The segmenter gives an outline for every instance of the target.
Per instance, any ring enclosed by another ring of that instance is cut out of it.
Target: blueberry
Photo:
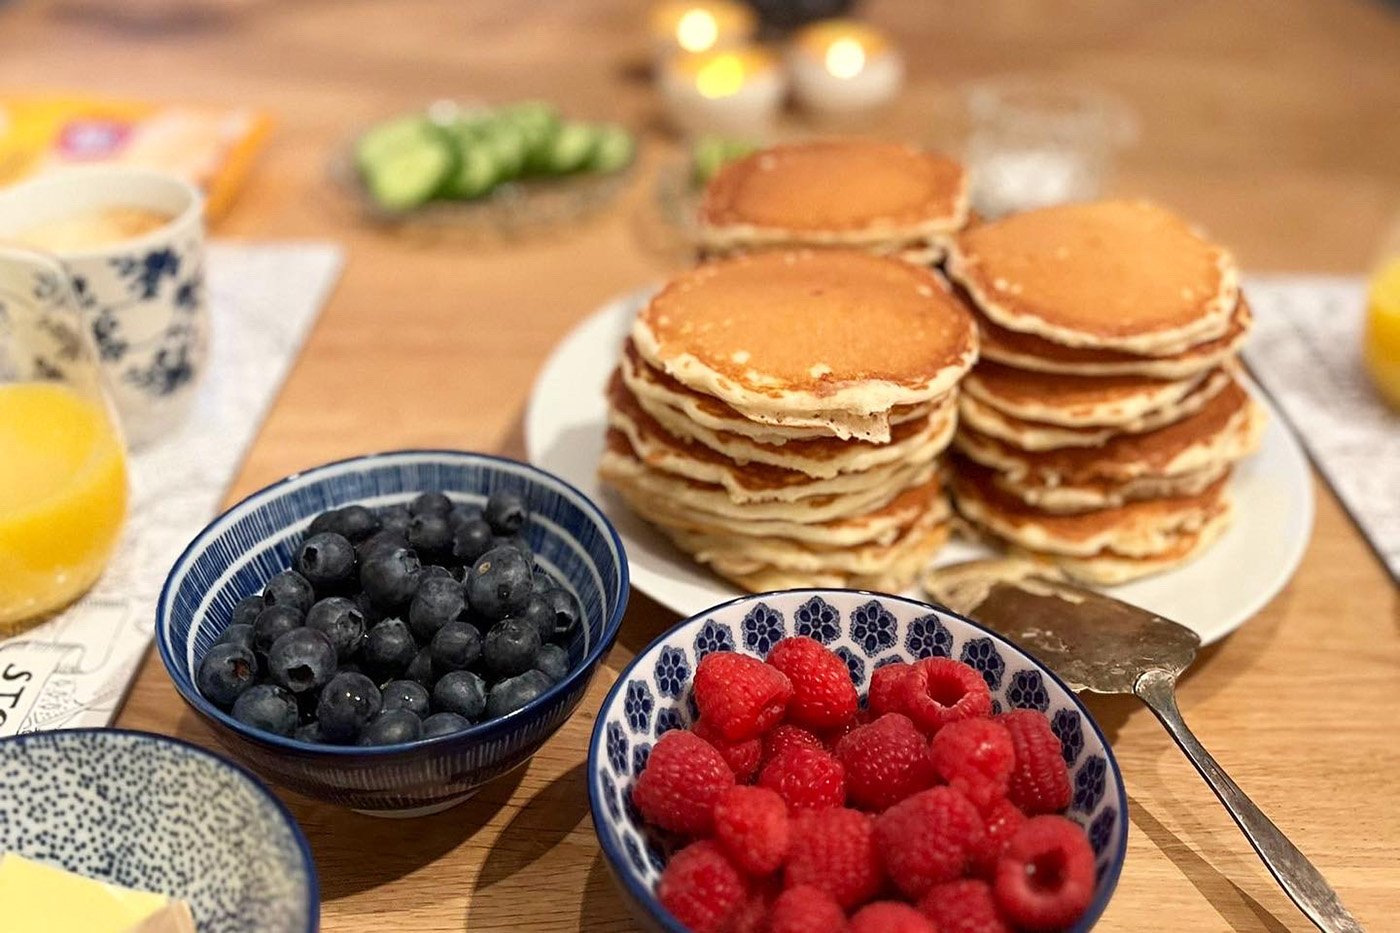
[[[381,528],[381,520],[373,511],[361,505],[355,504],[321,513],[312,521],[307,533],[309,537],[324,532],[339,534],[352,542],[356,542],[366,539]]]
[[[523,498],[515,493],[503,491],[494,492],[488,499],[484,511],[485,518],[496,534],[506,536],[515,535],[524,527],[528,514]]]
[[[365,637],[366,623],[364,614],[356,601],[343,597],[330,597],[319,601],[312,606],[306,617],[305,623],[308,628],[318,631],[327,636],[334,647],[337,656],[341,661],[348,660],[360,647]]]
[[[537,670],[529,670],[517,676],[508,678],[500,681],[492,687],[487,704],[487,713],[490,718],[498,718],[520,709],[549,689],[552,685],[548,676]]]
[[[409,503],[408,510],[414,516],[429,514],[440,515],[444,517],[452,510],[453,503],[447,496],[440,492],[425,492],[418,496]]]
[[[473,563],[491,548],[494,536],[489,525],[482,518],[473,518],[465,521],[453,529],[452,552],[453,558],[467,564]]]
[[[403,709],[383,709],[360,733],[358,744],[362,746],[383,746],[401,744],[418,740],[422,735],[422,723],[419,717],[411,711]]]
[[[393,614],[393,609],[386,609],[378,605],[362,592],[353,597],[353,601],[363,617],[366,631],[374,625]]]
[[[407,536],[411,547],[423,554],[447,556],[451,549],[453,536],[445,514],[431,513],[412,517]]]
[[[216,645],[225,644],[230,644],[242,646],[250,651],[254,651],[254,628],[252,624],[236,623],[227,627],[219,636],[215,643]]]
[[[302,626],[304,617],[301,612],[288,606],[274,605],[266,608],[259,615],[254,627],[254,648],[259,654],[266,655],[274,643],[284,634]]]
[[[300,741],[316,744],[324,744],[328,741],[321,729],[319,721],[314,720],[298,726],[292,737]]]
[[[281,687],[271,684],[258,684],[244,691],[233,704],[232,715],[236,720],[258,730],[290,737],[298,725],[298,705],[292,694]]]
[[[353,546],[348,538],[332,532],[324,532],[309,537],[301,544],[295,559],[297,570],[315,588],[322,591],[342,587],[353,580],[356,567],[356,556]]]
[[[232,614],[231,623],[251,625],[255,622],[257,616],[266,605],[263,596],[259,593],[242,598],[235,606]]]
[[[360,568],[360,581],[364,591],[374,602],[386,607],[394,607],[408,602],[413,596],[418,585],[421,563],[413,551],[403,548],[395,548],[391,550],[379,550],[367,556]]]
[[[487,669],[497,676],[510,677],[524,672],[530,669],[541,646],[538,631],[527,622],[514,618],[508,618],[495,624],[487,634],[483,641],[482,653]]]
[[[235,702],[240,695],[254,685],[257,673],[257,664],[252,651],[247,647],[237,644],[222,643],[213,645],[201,660],[197,672],[196,681],[199,691],[212,702],[222,707],[226,707]]]
[[[408,545],[406,534],[387,529],[383,529],[356,545],[356,553],[361,564],[372,557],[382,552],[392,551],[400,548],[407,549]]]
[[[414,657],[402,674],[402,679],[415,682],[426,688],[431,688],[435,680],[431,649],[424,646]]]
[[[522,534],[508,536],[495,536],[492,541],[492,548],[512,548],[520,553],[525,559],[531,570],[531,585],[533,585],[534,553],[529,543]]]
[[[534,669],[543,673],[550,678],[552,683],[557,683],[567,675],[570,669],[567,651],[559,645],[549,644],[541,647],[535,658]]]
[[[412,680],[396,680],[386,684],[381,692],[383,710],[406,709],[412,712],[420,718],[426,717],[429,713],[430,695],[426,687]]]
[[[578,628],[582,618],[582,608],[576,596],[570,591],[562,587],[557,587],[543,594],[553,608],[555,623],[553,637],[557,640],[569,636]]]
[[[294,570],[286,570],[271,578],[264,587],[263,595],[266,606],[283,606],[295,609],[303,615],[315,601],[314,590],[310,582]]]
[[[482,654],[482,638],[478,629],[470,623],[459,621],[453,621],[443,626],[433,637],[429,648],[434,671],[440,674],[467,668],[475,664]]]
[[[455,503],[447,516],[449,526],[454,532],[460,527],[470,521],[483,519],[483,509],[479,506],[468,503]]]
[[[413,633],[420,641],[428,642],[446,624],[458,618],[466,608],[466,602],[461,585],[448,574],[444,576],[434,576],[421,582],[409,609],[409,624]]]
[[[419,650],[406,624],[401,619],[391,618],[382,621],[369,630],[362,651],[364,661],[370,669],[387,677],[399,677]]]
[[[476,561],[467,579],[468,600],[472,610],[490,620],[499,620],[524,608],[529,599],[532,583],[532,572],[529,562],[515,548],[493,548]]]
[[[268,653],[268,674],[279,685],[297,694],[321,689],[336,674],[337,652],[331,641],[323,632],[302,626],[285,633],[273,643]]]
[[[422,738],[433,738],[458,732],[471,727],[471,721],[456,713],[444,711],[432,714],[422,721]]]
[[[476,674],[465,670],[450,672],[441,677],[434,686],[432,693],[432,706],[435,711],[455,713],[469,720],[475,720],[480,717],[486,706],[486,695],[484,683]]]
[[[545,592],[551,589],[557,588],[559,584],[549,572],[537,566],[533,572],[532,587],[533,592],[537,594]]]
[[[548,642],[554,637],[555,623],[555,614],[551,602],[539,593],[531,596],[525,606],[515,617],[533,626],[539,634],[541,642]]]
[[[456,579],[452,571],[446,567],[441,565],[427,565],[422,568],[420,576],[420,586],[425,581],[434,577],[441,578]]]
[[[382,529],[406,538],[409,523],[412,516],[409,510],[406,506],[399,505],[386,508],[381,511],[379,516]]]
[[[341,671],[321,691],[317,709],[317,715],[321,730],[330,742],[351,742],[381,708],[381,696],[379,690],[369,678],[360,673]]]

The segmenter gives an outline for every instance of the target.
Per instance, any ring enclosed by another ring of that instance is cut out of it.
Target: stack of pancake
[[[965,226],[968,219],[967,175],[959,163],[939,154],[904,145],[860,139],[828,139],[763,149],[724,167],[707,185],[699,211],[699,239],[703,259],[765,247],[838,246],[895,256],[920,265],[930,266],[942,260],[948,237]]]
[[[1264,418],[1240,382],[1235,356],[1252,323],[1231,257],[1169,212],[1144,202],[1117,201],[1061,206],[1017,215],[965,231],[951,245],[947,268],[977,312],[983,360],[963,384],[952,489],[958,512],[979,531],[1013,549],[1055,562],[1078,579],[1101,584],[1119,583],[1176,566],[1201,552],[1227,528],[1231,513],[1228,483],[1232,465],[1256,448]]]
[[[949,517],[936,459],[949,443],[956,425],[956,386],[976,358],[976,334],[971,314],[935,273],[898,260],[845,249],[772,249],[715,260],[674,279],[639,313],[609,388],[609,429],[600,475],[636,512],[663,530],[679,547],[751,591],[806,585],[839,585],[898,590],[904,588],[948,537]]]

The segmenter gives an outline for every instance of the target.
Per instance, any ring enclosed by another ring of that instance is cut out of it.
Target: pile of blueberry
[[[567,642],[581,623],[581,607],[572,592],[534,564],[534,555],[522,532],[529,515],[521,497],[501,491],[490,496],[484,508],[453,501],[440,492],[428,492],[403,505],[378,510],[352,504],[317,516],[296,553],[294,568],[273,576],[260,593],[237,603],[231,623],[199,663],[196,680],[201,694],[253,728],[314,743],[388,745],[449,734],[520,709],[569,673]]]

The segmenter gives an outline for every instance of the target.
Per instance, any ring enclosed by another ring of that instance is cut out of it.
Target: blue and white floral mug
[[[113,210],[140,211],[164,221],[151,230],[108,242],[84,242],[80,234],[50,249],[69,275],[78,304],[89,323],[107,384],[130,446],[143,447],[176,427],[187,416],[208,358],[210,327],[205,298],[203,197],[195,187],[180,178],[136,167],[92,166],[55,171],[0,191],[0,240],[28,242],[36,230],[73,227],[74,223]]]

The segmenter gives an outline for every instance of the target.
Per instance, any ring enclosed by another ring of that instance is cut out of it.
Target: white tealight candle
[[[747,7],[731,0],[669,0],[652,8],[651,29],[658,68],[662,68],[669,59],[678,54],[691,54],[732,47],[748,41],[755,31],[756,21],[754,13]]]
[[[848,112],[873,108],[894,98],[902,87],[904,72],[903,59],[881,32],[866,24],[850,20],[835,19],[818,22],[798,32],[790,56],[790,66],[795,94],[804,105],[814,110]]]
[[[773,54],[755,46],[679,56],[668,62],[661,73],[661,90],[671,117],[682,129],[692,133],[716,133],[745,136],[762,137],[770,126],[781,103],[785,88],[784,76]]]

